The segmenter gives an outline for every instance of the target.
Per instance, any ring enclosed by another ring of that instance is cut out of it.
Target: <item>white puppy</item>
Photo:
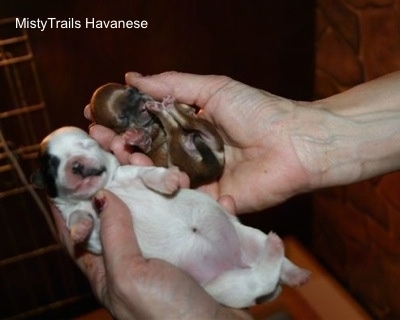
[[[136,235],[143,254],[146,258],[158,258],[168,261],[188,273],[204,287],[206,291],[222,304],[238,308],[248,307],[263,299],[272,298],[279,293],[280,283],[291,285],[302,285],[309,277],[309,272],[299,268],[285,258],[283,244],[279,237],[273,233],[265,234],[259,230],[242,225],[235,216],[228,213],[212,198],[206,194],[195,190],[178,188],[182,173],[176,168],[121,166],[113,155],[105,151],[83,130],[73,127],[65,127],[55,131],[44,139],[41,146],[41,168],[32,177],[34,184],[46,187],[48,193],[65,218],[73,239],[78,242],[85,242],[89,251],[101,254],[101,244],[99,240],[99,219],[90,201],[91,197],[99,190],[103,188],[109,189],[123,200],[131,210]]]

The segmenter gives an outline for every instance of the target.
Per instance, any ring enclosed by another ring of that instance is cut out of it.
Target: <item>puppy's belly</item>
[[[166,197],[144,188],[109,188],[128,204],[132,213],[134,227],[141,250],[146,258],[159,258],[167,261],[186,271],[201,284],[205,284],[227,270],[244,266],[241,256],[240,242],[234,226],[230,220],[235,218],[227,214],[207,196],[199,197],[199,194],[187,189],[182,189],[172,200]]]

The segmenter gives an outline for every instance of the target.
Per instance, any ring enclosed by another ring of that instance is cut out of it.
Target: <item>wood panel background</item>
[[[319,192],[315,198],[314,243],[317,253],[344,284],[377,319],[400,319],[400,313],[400,173],[395,173],[345,187],[335,188]],[[316,69],[315,94],[319,99],[342,91],[361,83],[400,69],[400,0],[318,0],[316,15],[317,19],[316,36]]]

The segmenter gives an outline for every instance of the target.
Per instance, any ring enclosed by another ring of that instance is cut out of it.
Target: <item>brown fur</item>
[[[123,135],[127,143],[139,148],[150,157],[157,166],[177,166],[189,175],[192,188],[211,181],[221,176],[224,163],[223,142],[216,129],[212,124],[196,115],[195,109],[187,105],[176,103],[172,97],[167,97],[161,102],[157,101],[150,97],[140,92],[135,88],[113,83],[109,83],[97,89],[93,95],[90,104],[92,115],[95,122],[110,128],[116,132]]]

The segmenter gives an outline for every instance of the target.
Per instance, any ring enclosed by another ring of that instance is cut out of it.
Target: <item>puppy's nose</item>
[[[99,168],[92,167],[88,167],[79,162],[75,162],[72,167],[72,170],[73,174],[79,175],[83,177],[83,178],[91,176],[100,176],[104,171],[105,173],[106,169],[103,165]]]

